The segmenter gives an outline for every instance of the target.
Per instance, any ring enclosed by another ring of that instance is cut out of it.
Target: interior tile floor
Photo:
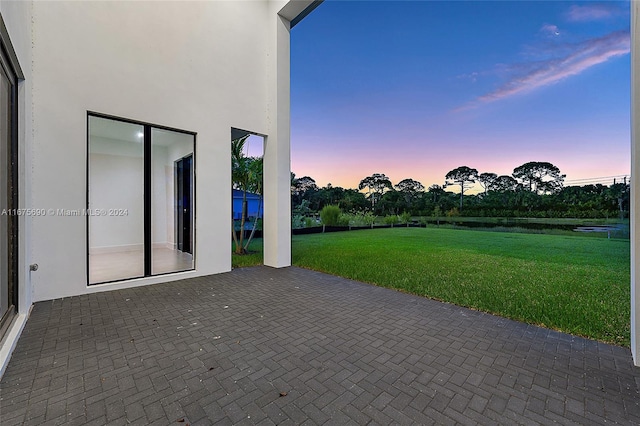
[[[144,255],[143,250],[93,254],[89,255],[89,283],[98,283],[114,281],[144,276]],[[166,248],[152,248],[152,274],[161,274],[165,273],[189,270],[194,268],[193,255],[177,250]]]
[[[255,267],[218,275],[37,303],[0,384],[0,414],[3,425],[96,424],[258,424],[262,425],[339,424],[543,424],[580,425],[599,424],[640,424],[640,369],[633,366],[629,350],[386,289],[294,267],[282,269]]]

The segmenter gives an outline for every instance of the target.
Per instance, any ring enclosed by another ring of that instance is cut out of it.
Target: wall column
[[[268,104],[267,108],[268,126],[268,133],[265,144],[264,159],[264,219],[263,224],[264,246],[264,264],[273,267],[285,267],[291,265],[291,223],[290,178],[290,22],[273,11],[270,11],[268,64],[266,72]]]
[[[640,46],[640,29],[637,22],[640,17],[640,2],[633,0],[631,4],[631,156],[630,211],[631,270],[631,349],[635,366],[640,366],[640,278],[638,266],[640,262],[640,225],[637,221],[640,217],[640,85],[640,56],[638,50]]]

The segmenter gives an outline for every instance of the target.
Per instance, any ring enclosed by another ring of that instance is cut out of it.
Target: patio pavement
[[[150,286],[37,303],[0,384],[0,421],[4,426],[16,424],[251,424],[272,425],[331,424],[640,424],[640,368],[633,367],[629,350],[402,293],[294,267],[282,269],[259,267],[234,270],[230,273]]]

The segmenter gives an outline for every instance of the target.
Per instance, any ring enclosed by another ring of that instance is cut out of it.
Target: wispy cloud
[[[554,51],[549,53],[551,58],[543,61],[514,64],[507,67],[511,74],[509,80],[497,89],[478,98],[473,102],[459,109],[464,110],[476,107],[482,104],[496,101],[518,95],[528,93],[537,89],[555,84],[569,77],[577,75],[598,64],[606,62],[613,58],[628,54],[630,50],[630,35],[628,31],[616,31],[605,36],[587,40],[581,43],[573,45],[562,44],[554,47]]]
[[[457,79],[462,79],[471,81],[472,83],[476,83],[479,75],[481,74],[478,72],[471,72],[473,73],[463,74],[456,76]]]
[[[540,32],[542,33],[549,36],[558,36],[561,34],[557,25],[549,24],[545,24],[541,27]]]
[[[574,5],[570,7],[567,13],[567,19],[572,22],[587,22],[608,19],[619,14],[619,9],[613,5],[601,4],[589,4],[585,5]]]

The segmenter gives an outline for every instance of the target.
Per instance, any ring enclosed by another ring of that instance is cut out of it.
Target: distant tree
[[[515,191],[519,183],[512,177],[507,175],[502,175],[497,177],[496,177],[492,184],[491,189],[492,190],[500,192]]]
[[[445,191],[443,187],[439,185],[436,184],[432,184],[428,189],[428,193],[432,196],[432,201],[435,203],[439,202],[438,201],[440,196],[445,193]]]
[[[470,188],[471,184],[475,183],[475,182],[478,177],[478,172],[476,169],[470,168],[466,166],[462,166],[448,172],[446,176],[446,186],[453,185],[460,185],[460,211],[462,211],[463,205],[463,201],[464,191]]]
[[[309,190],[317,190],[318,188],[314,179],[308,176],[306,176],[299,178],[295,178],[295,174],[292,184],[292,192],[294,191],[298,193],[303,193]]]
[[[619,214],[621,219],[624,218],[625,214],[626,207],[629,206],[630,196],[630,186],[626,182],[626,178],[624,183],[615,183],[610,186],[606,192],[606,197],[615,201],[618,207]]]
[[[493,173],[483,173],[479,174],[477,179],[480,184],[484,189],[485,196],[488,191],[488,190],[492,189],[492,186],[497,177],[497,174]]]
[[[360,211],[365,210],[368,206],[368,202],[364,194],[354,189],[346,189],[343,193],[339,204],[341,208],[345,211]]]
[[[368,193],[373,207],[378,200],[379,200],[386,190],[391,189],[392,187],[391,181],[383,174],[376,173],[371,176],[365,178],[359,183],[358,189],[361,190],[368,188]]]
[[[327,186],[320,189],[313,194],[312,201],[312,205],[315,205],[316,210],[320,210],[322,208],[327,205],[338,205],[342,199],[345,191],[343,187],[335,187],[328,183]]]
[[[317,191],[318,189],[315,180],[308,176],[306,176],[299,178],[295,178],[295,175],[292,174],[291,191],[295,206],[301,203],[307,193],[311,191]]]
[[[530,191],[521,189],[515,193],[515,198],[513,199],[514,207],[518,208],[530,214],[535,211],[539,211],[541,209],[543,200],[541,196],[535,192]]]
[[[556,193],[562,189],[563,183],[566,176],[561,173],[558,167],[548,162],[528,162],[514,169],[513,173],[513,177],[517,179],[522,185],[530,191],[539,194],[547,194]]]
[[[424,191],[425,187],[419,182],[409,178],[404,179],[395,185],[395,189],[400,192],[415,194]]]
[[[406,203],[410,206],[412,206],[413,202],[417,195],[423,192],[425,188],[421,183],[412,179],[408,178],[404,179],[394,186],[396,190],[404,195]]]
[[[388,214],[395,215],[408,207],[408,205],[405,200],[405,198],[401,192],[393,190],[391,190],[384,193],[380,199],[376,204],[375,208],[375,212],[379,214]]]

